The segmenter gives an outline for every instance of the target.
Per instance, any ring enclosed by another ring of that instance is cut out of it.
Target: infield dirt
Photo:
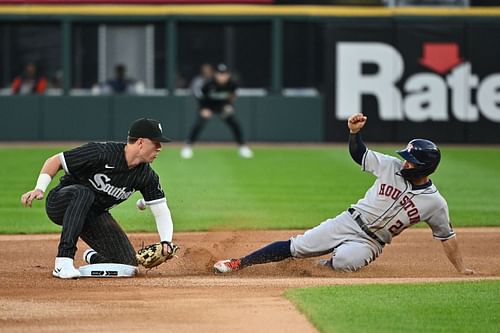
[[[293,260],[252,267],[225,276],[213,275],[211,268],[215,260],[241,256],[274,240],[286,239],[302,231],[231,231],[176,233],[174,239],[181,247],[180,257],[151,271],[141,270],[137,278],[96,278],[73,280],[59,280],[51,276],[59,235],[0,235],[0,332],[216,332],[316,332],[315,328],[282,295],[286,288],[326,285],[369,283],[399,283],[491,279],[500,279],[500,228],[458,229],[458,238],[465,261],[478,273],[470,278],[457,273],[446,258],[439,241],[433,240],[429,229],[415,229],[406,231],[393,242],[373,264],[356,273],[336,273],[326,268],[316,265],[317,259]],[[135,248],[157,241],[156,234],[130,234]],[[80,242],[75,265],[82,265],[81,254],[87,246]]]

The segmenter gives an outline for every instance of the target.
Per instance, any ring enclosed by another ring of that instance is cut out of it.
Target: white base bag
[[[95,277],[99,278],[108,277],[132,277],[136,275],[138,268],[134,266],[122,264],[110,263],[101,263],[99,264],[91,264],[79,267],[79,270],[82,278],[89,277]]]

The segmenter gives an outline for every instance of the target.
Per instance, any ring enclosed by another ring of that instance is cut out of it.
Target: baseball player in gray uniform
[[[322,264],[338,271],[356,271],[374,261],[381,253],[385,245],[391,243],[392,239],[407,228],[421,221],[425,221],[431,228],[434,238],[441,241],[446,256],[458,271],[463,274],[474,274],[473,270],[466,267],[461,256],[455,234],[450,223],[447,203],[428,176],[436,170],[440,160],[440,151],[433,142],[423,139],[413,139],[405,149],[397,152],[405,161],[367,149],[361,138],[360,130],[365,126],[367,119],[363,114],[357,113],[348,118],[349,138],[349,148],[352,158],[366,171],[371,173],[377,177],[375,183],[366,193],[365,197],[335,218],[328,219],[316,227],[286,241],[274,242],[246,256],[236,259],[221,260],[215,263],[214,268],[215,273],[226,273],[257,264],[280,261],[290,257],[303,258],[332,254],[328,260],[321,260]]]

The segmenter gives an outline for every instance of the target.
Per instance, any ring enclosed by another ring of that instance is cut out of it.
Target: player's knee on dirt
[[[356,271],[363,267],[367,265],[376,258],[376,256],[368,245],[358,242],[348,242],[342,244],[334,250],[330,263],[332,268],[337,271],[351,272]]]
[[[330,264],[333,270],[337,271],[348,272],[353,272],[358,270],[367,264],[363,259],[360,263],[359,260],[353,260],[353,258],[347,258],[343,256],[333,256],[330,262]]]

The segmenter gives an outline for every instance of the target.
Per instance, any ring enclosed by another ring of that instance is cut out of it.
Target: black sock
[[[285,241],[278,241],[270,244],[242,258],[241,259],[241,267],[250,266],[256,264],[262,264],[271,262],[275,262],[283,260],[292,256],[290,249],[291,240]]]

